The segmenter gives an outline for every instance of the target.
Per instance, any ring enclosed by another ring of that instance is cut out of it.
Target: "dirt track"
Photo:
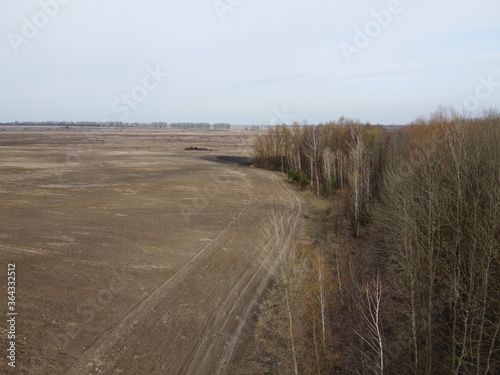
[[[262,267],[263,255],[257,256],[260,250],[256,239],[259,228],[274,199],[278,204],[289,205],[288,210],[293,219],[291,223],[294,228],[300,216],[301,204],[298,198],[287,190],[285,186],[273,176],[251,170],[242,171],[247,181],[249,194],[246,203],[236,217],[231,219],[219,233],[177,272],[136,307],[111,331],[105,334],[70,367],[68,374],[80,375],[121,373],[126,374],[224,374],[225,365],[230,358],[240,332],[267,279],[266,271]]]
[[[203,160],[211,153],[180,152],[186,144],[212,147],[221,155],[245,155],[246,148],[238,146],[242,138],[216,135],[200,135],[198,139],[170,141],[168,152],[158,141],[158,135],[102,134],[105,143],[95,146],[78,164],[59,171],[62,176],[56,183],[50,172],[55,159],[60,158],[56,147],[44,144],[43,148],[52,152],[51,157],[29,158],[30,152],[40,147],[39,138],[16,146],[14,136],[0,161],[5,176],[0,185],[3,203],[2,212],[1,263],[16,260],[20,270],[21,299],[25,301],[25,319],[22,325],[27,337],[20,342],[20,360],[25,373],[48,374],[224,374],[236,346],[245,339],[247,321],[269,276],[263,265],[267,255],[261,252],[259,232],[273,206],[287,213],[290,233],[298,230],[303,208],[302,200],[276,175],[267,172]],[[31,236],[17,236],[27,225],[31,225]],[[56,211],[49,226],[36,220],[51,220],[49,213]],[[64,228],[50,231],[56,223]],[[91,184],[87,176],[93,170]],[[31,177],[23,175],[27,168]],[[52,349],[44,349],[49,341]],[[172,137],[167,131],[162,137]],[[68,136],[65,142],[76,139]],[[13,192],[20,186],[20,193]]]

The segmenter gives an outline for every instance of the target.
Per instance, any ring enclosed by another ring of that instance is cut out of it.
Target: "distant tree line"
[[[84,121],[16,121],[12,122],[0,123],[0,126],[124,126],[126,123],[118,122],[106,122]]]
[[[255,164],[260,167],[285,172],[290,179],[310,188],[314,194],[330,196],[346,219],[355,242],[373,240],[363,245],[370,268],[356,271],[359,266],[342,257],[337,248],[326,249],[309,261],[310,276],[302,285],[305,302],[295,308],[304,333],[300,339],[297,332],[291,341],[301,342],[301,353],[294,345],[289,354],[301,358],[293,373],[440,374],[500,374],[500,113],[491,109],[474,118],[442,107],[427,118],[422,117],[407,126],[389,127],[373,126],[346,119],[316,126],[277,126],[256,137],[254,148]]]
[[[229,130],[230,128],[230,124],[226,123],[216,123],[212,125],[215,130]]]
[[[171,123],[170,126],[171,128],[176,129],[190,130],[194,129],[201,130],[206,130],[210,129],[211,124],[207,123]]]
[[[216,123],[211,125],[210,123],[171,123],[161,122],[141,123],[135,122],[131,123],[127,123],[119,121],[106,121],[102,122],[88,121],[43,121],[39,122],[33,121],[16,121],[14,122],[0,123],[0,126],[76,126],[113,127],[140,127],[163,128],[167,128],[189,130],[209,130],[212,128],[215,130],[230,130],[231,125],[227,123]]]

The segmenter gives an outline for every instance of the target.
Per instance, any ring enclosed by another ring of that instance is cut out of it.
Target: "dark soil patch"
[[[201,147],[188,147],[183,150],[187,150],[204,151],[215,151],[212,149]]]
[[[253,158],[249,157],[235,156],[217,155],[219,156],[207,156],[203,157],[203,159],[217,162],[236,165],[244,167],[249,167],[251,166],[253,162]]]

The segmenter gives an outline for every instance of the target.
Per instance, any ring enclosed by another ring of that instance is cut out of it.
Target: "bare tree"
[[[328,192],[331,195],[333,191],[333,179],[335,175],[335,169],[334,171],[335,163],[335,155],[330,148],[325,148],[322,155],[324,180],[326,181]]]
[[[310,163],[310,179],[311,183],[316,189],[317,196],[320,194],[320,183],[319,170],[318,168],[320,160],[321,150],[320,143],[319,130],[317,126],[309,126],[305,128],[305,142],[304,140],[305,150],[304,148],[305,153],[309,159]]]
[[[351,200],[353,207],[353,234],[356,238],[359,234],[362,207],[363,203],[363,182],[364,180],[363,175],[365,170],[363,161],[364,155],[364,144],[362,138],[362,133],[360,125],[355,125],[351,127],[351,133],[352,141],[350,145],[350,192]]]
[[[368,365],[374,373],[383,375],[385,370],[384,347],[384,342],[382,330],[381,311],[382,287],[380,277],[378,274],[373,285],[367,284],[365,288],[366,304],[363,315],[364,332],[355,332],[360,336],[364,343],[368,346],[368,350],[362,350],[362,354],[368,362]]]

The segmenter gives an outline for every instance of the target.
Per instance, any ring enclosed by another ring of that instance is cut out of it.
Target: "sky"
[[[145,1],[129,0],[0,0],[0,122],[24,121],[223,122],[245,125],[289,124],[295,121],[313,123],[326,122],[344,116],[376,124],[404,124],[435,110],[439,104],[474,113],[486,108],[500,107],[500,4],[497,0],[301,0],[149,0]]]

